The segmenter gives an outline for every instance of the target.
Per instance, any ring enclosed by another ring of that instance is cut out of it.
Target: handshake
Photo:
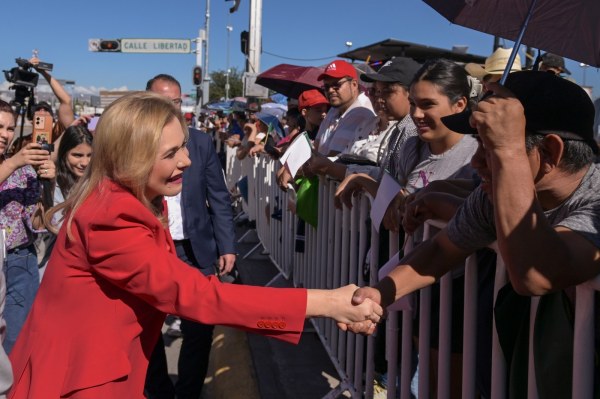
[[[333,290],[308,290],[314,295],[309,295],[307,310],[307,316],[317,316],[328,317],[334,319],[341,330],[367,335],[373,334],[376,328],[377,323],[384,317],[385,310],[382,306],[382,299],[380,291],[376,288],[366,287],[360,288],[352,284]],[[321,297],[317,300],[316,301],[316,297]]]

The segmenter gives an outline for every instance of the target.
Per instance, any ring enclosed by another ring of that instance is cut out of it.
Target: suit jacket
[[[183,218],[184,230],[191,243],[192,249],[199,266],[204,274],[214,274],[214,264],[218,257],[224,254],[236,254],[234,239],[235,235],[230,193],[227,188],[223,172],[216,152],[213,146],[211,136],[196,129],[189,129],[189,139],[187,147],[189,151],[189,156],[192,162],[190,167],[184,170],[181,203]]]
[[[28,318],[10,355],[16,381],[8,397],[16,399],[99,398],[143,399],[143,389],[148,360],[155,346],[166,312],[206,324],[223,324],[296,343],[303,328],[306,306],[306,291],[299,289],[281,289],[222,284],[214,277],[206,277],[177,258],[170,235],[158,219],[129,192],[107,178],[84,202],[77,211],[71,225],[73,237],[69,239],[66,234],[67,222],[62,226],[44,278]]]

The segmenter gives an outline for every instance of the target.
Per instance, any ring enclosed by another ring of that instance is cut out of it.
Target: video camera
[[[27,60],[22,58],[18,58],[14,61],[19,65],[8,70],[3,70],[4,74],[7,81],[16,85],[17,86],[22,86],[30,88],[36,87],[38,82],[39,76],[36,72],[31,71],[33,65]],[[52,70],[52,64],[44,63],[40,62],[38,66],[39,69],[50,71]]]
[[[20,58],[16,58],[15,61],[17,65],[9,70],[3,70],[6,80],[14,85],[10,88],[15,90],[15,97],[12,103],[19,107],[19,108],[25,105],[28,97],[33,98],[33,89],[38,85],[39,74],[32,70],[33,66],[27,59]],[[53,64],[41,62],[35,67],[40,70],[52,71],[53,67]]]

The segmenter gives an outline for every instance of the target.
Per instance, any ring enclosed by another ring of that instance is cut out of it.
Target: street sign
[[[94,52],[111,52],[134,53],[160,53],[183,54],[189,54],[191,51],[191,40],[187,39],[96,39],[88,39],[88,50]]]
[[[183,54],[191,52],[191,40],[187,39],[121,39],[121,52],[126,53],[162,53]]]
[[[269,89],[263,86],[259,85],[255,83],[258,74],[253,73],[245,72],[242,77],[243,81],[243,93],[245,97],[251,97],[266,98],[268,97]]]

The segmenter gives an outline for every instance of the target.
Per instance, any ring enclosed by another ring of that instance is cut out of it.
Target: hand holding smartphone
[[[43,147],[41,148],[51,152],[55,149],[52,143],[52,136],[53,120],[52,116],[48,115],[42,115],[39,113],[35,113],[33,119],[33,131],[32,142],[40,144]]]

